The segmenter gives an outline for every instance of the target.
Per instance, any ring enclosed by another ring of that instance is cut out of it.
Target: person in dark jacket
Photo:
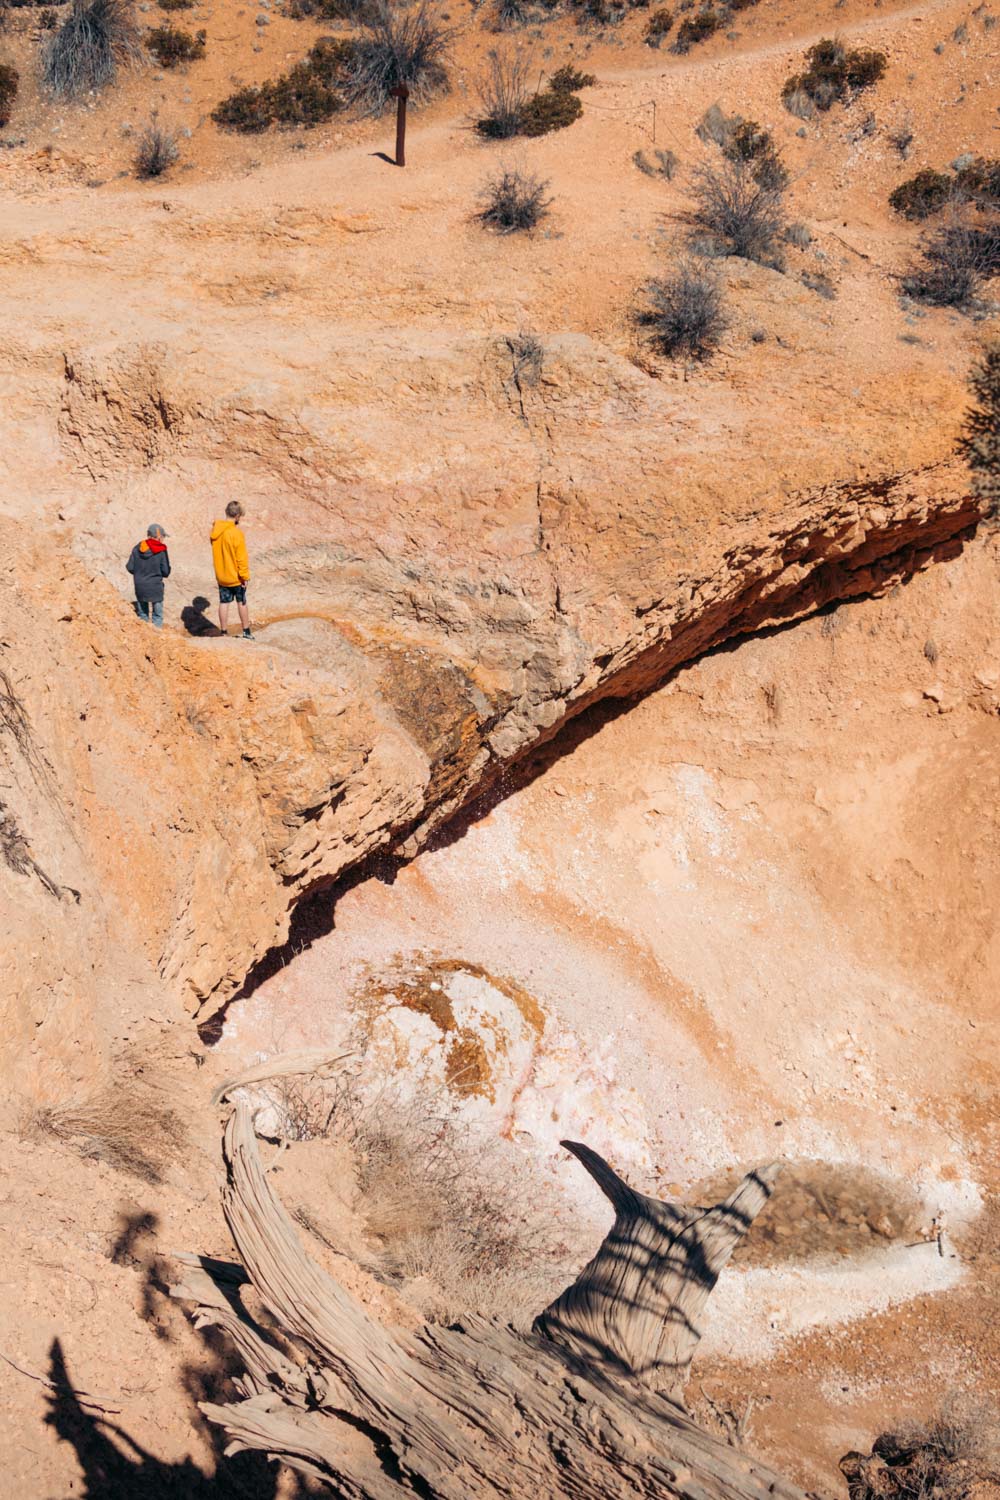
[[[125,567],[133,577],[135,596],[134,608],[139,617],[159,628],[163,625],[164,579],[170,575],[170,564],[166,541],[167,534],[162,526],[154,523],[148,527],[146,538],[133,548]]]

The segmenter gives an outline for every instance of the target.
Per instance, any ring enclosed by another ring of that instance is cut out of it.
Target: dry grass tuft
[[[447,1322],[472,1311],[513,1320],[532,1317],[571,1277],[570,1253],[554,1232],[551,1212],[541,1212],[539,1186],[526,1160],[510,1143],[479,1133],[457,1120],[447,1095],[425,1092],[405,1096],[391,1084],[373,1093],[362,1092],[355,1079],[343,1076],[331,1082],[276,1080],[266,1091],[284,1120],[283,1133],[290,1139],[329,1139],[347,1147],[354,1164],[358,1208],[375,1248],[371,1270],[386,1282],[398,1286],[429,1320]]]
[[[548,182],[514,168],[507,168],[487,182],[481,192],[482,208],[476,216],[483,225],[502,235],[533,230],[546,215],[552,200],[546,196]]]
[[[70,13],[44,51],[42,73],[44,84],[55,96],[71,98],[113,84],[120,68],[138,64],[143,58],[143,49],[130,6],[122,0],[74,0]]]
[[[165,175],[178,160],[180,155],[176,133],[159,123],[155,112],[138,141],[134,163],[137,176],[142,179],[155,179]]]
[[[152,1184],[161,1183],[165,1166],[181,1154],[186,1138],[181,1119],[133,1079],[118,1082],[79,1100],[38,1108],[22,1123],[21,1134],[28,1137],[46,1136],[64,1143],[85,1159],[101,1161],[122,1172]]]

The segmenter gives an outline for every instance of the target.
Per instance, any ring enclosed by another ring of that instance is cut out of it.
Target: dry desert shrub
[[[482,208],[476,216],[485,226],[502,235],[533,230],[546,215],[552,200],[546,196],[548,183],[532,174],[513,168],[505,168],[495,177],[488,180],[481,192]]]
[[[326,121],[345,107],[345,92],[355,54],[355,45],[351,40],[326,37],[318,40],[304,59],[276,79],[258,86],[245,86],[224,100],[213,111],[212,118],[218,125],[247,134],[260,133],[274,124],[311,127]]]
[[[680,262],[669,275],[649,281],[645,289],[645,304],[639,313],[639,321],[649,330],[658,349],[669,357],[681,357],[703,362],[716,350],[727,326],[721,286],[716,272],[702,260],[692,258]]]
[[[992,216],[980,221],[956,209],[949,221],[924,238],[921,247],[921,258],[902,279],[902,289],[914,300],[933,306],[972,311],[978,307],[985,283],[1000,274],[1000,218]]]
[[[519,134],[530,137],[537,137],[569,126],[582,116],[583,109],[582,102],[575,93],[563,91],[555,91],[551,88],[535,94],[526,103],[521,112]]]
[[[704,165],[696,169],[694,175],[694,193],[696,205],[692,221],[706,250],[712,254],[738,257],[774,267],[780,266],[780,243],[785,231],[784,186],[767,185],[758,179],[753,162],[726,159],[721,166]]]
[[[782,191],[788,186],[788,175],[770,131],[753,120],[741,120],[734,127],[722,145],[723,153],[729,161],[750,163],[755,180],[764,188]]]
[[[10,121],[19,86],[19,74],[17,69],[8,64],[0,64],[0,128],[6,126]]]
[[[928,168],[922,170],[893,190],[889,198],[890,206],[907,219],[919,221],[936,214],[946,207],[969,203],[985,210],[1000,208],[1000,160],[977,157],[953,171],[952,175]]]
[[[644,36],[647,45],[654,48],[660,48],[672,28],[674,19],[672,12],[665,9],[657,9],[651,13],[647,21]]]
[[[554,72],[549,79],[548,86],[549,91],[559,94],[564,93],[576,93],[582,88],[594,86],[597,82],[596,75],[584,73],[570,64],[565,64]]]
[[[950,201],[954,191],[953,179],[944,173],[928,168],[920,171],[912,178],[901,184],[890,194],[889,203],[894,211],[911,220],[922,220],[940,211]]]
[[[424,98],[447,91],[449,85],[447,63],[452,36],[423,2],[405,10],[380,0],[361,14],[361,32],[354,44],[354,53],[346,82],[347,96],[353,105],[370,114],[380,114],[389,102],[392,89],[404,83],[409,88],[411,97]]]
[[[845,101],[876,84],[886,73],[887,59],[884,53],[863,49],[849,49],[838,39],[825,38],[813,45],[806,53],[806,70],[786,80],[782,90],[782,98],[789,111],[806,119],[802,98],[809,100],[813,110],[827,111],[837,102]]]
[[[653,153],[654,160],[650,160],[644,151],[638,149],[633,155],[633,163],[643,174],[652,177],[661,177],[669,181],[675,176],[680,161],[673,151],[657,149]]]
[[[1000,341],[994,341],[986,346],[970,372],[970,388],[974,401],[965,418],[958,449],[971,470],[973,494],[987,503],[987,516],[993,520],[1000,519]]]
[[[358,23],[367,6],[368,0],[289,0],[284,12],[290,19],[299,20],[309,18],[316,18],[329,21],[344,21]]]
[[[544,91],[530,93],[531,59],[519,52],[500,53],[494,50],[490,52],[486,71],[479,83],[479,96],[482,113],[476,122],[477,132],[490,139],[509,139],[517,135],[538,136],[569,126],[582,115],[583,106],[574,89],[597,81],[592,75],[584,75],[567,66],[555,72]]]
[[[47,1136],[65,1143],[85,1159],[102,1161],[118,1170],[153,1184],[161,1182],[166,1165],[181,1154],[186,1137],[180,1118],[135,1080],[121,1080],[81,1099],[37,1109],[22,1123],[21,1134],[30,1137]]]
[[[154,179],[163,176],[179,159],[179,150],[176,133],[160,124],[154,113],[138,141],[134,163],[137,176],[142,179]]]
[[[725,10],[708,7],[704,8],[694,15],[686,17],[680,24],[671,50],[678,54],[685,54],[696,44],[713,35],[723,27],[727,19]]]
[[[997,1413],[984,1403],[956,1396],[947,1403],[940,1416],[925,1422],[905,1421],[895,1431],[882,1434],[873,1445],[870,1456],[854,1452],[844,1456],[840,1465],[847,1481],[850,1500],[939,1500],[965,1500],[974,1493],[990,1493],[1000,1481],[1000,1431]]]
[[[540,1211],[537,1184],[526,1160],[508,1143],[458,1123],[445,1096],[430,1090],[404,1095],[392,1084],[365,1094],[350,1075],[329,1082],[278,1080],[267,1090],[285,1118],[287,1139],[332,1139],[347,1148],[353,1163],[359,1210],[376,1249],[373,1271],[387,1282],[404,1285],[408,1296],[433,1321],[449,1321],[470,1310],[510,1319],[543,1305],[564,1284],[568,1251],[553,1234],[551,1214]]]
[[[72,97],[105,87],[115,81],[119,69],[137,64],[143,57],[141,41],[128,0],[74,0],[69,15],[47,45],[43,54],[42,75],[45,86],[56,96]]]
[[[478,87],[481,115],[476,124],[477,132],[491,139],[509,139],[519,134],[522,111],[529,97],[531,63],[527,55],[519,52],[500,52],[494,49],[488,54],[486,70],[480,79]]]
[[[205,54],[207,32],[200,30],[194,35],[184,29],[169,24],[152,30],[146,34],[145,43],[162,67],[169,70],[182,63],[201,59]]]

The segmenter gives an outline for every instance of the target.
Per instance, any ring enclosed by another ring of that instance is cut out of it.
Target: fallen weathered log
[[[254,1447],[329,1483],[342,1495],[377,1500],[413,1492],[430,1500],[469,1500],[472,1496],[571,1497],[576,1500],[671,1496],[694,1500],[803,1500],[797,1487],[695,1425],[682,1406],[683,1383],[700,1333],[700,1317],[720,1271],[771,1191],[776,1165],[751,1173],[727,1200],[709,1209],[683,1208],[635,1193],[594,1151],[567,1141],[615,1208],[615,1222],[594,1258],[526,1334],[477,1315],[450,1327],[424,1326],[418,1332],[387,1330],[309,1257],[262,1168],[249,1108],[240,1103],[226,1126],[224,1210],[244,1271],[194,1256],[175,1295],[195,1302],[198,1325],[213,1324],[231,1337],[242,1359],[241,1401],[201,1407],[231,1437],[227,1453]],[[277,1321],[290,1354],[281,1350],[239,1302],[239,1284],[248,1279]]]

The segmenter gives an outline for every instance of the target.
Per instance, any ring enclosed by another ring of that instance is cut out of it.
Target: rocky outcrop
[[[850,320],[820,323],[814,296],[758,267],[727,267],[733,297],[771,298],[782,335],[748,375],[721,367],[693,379],[647,366],[627,338],[548,334],[535,367],[518,366],[506,303],[487,330],[456,302],[429,324],[400,293],[398,322],[349,283],[371,252],[351,235],[341,245],[345,293],[335,318],[318,319],[326,284],[309,281],[295,305],[219,304],[202,242],[212,215],[191,203],[138,220],[128,253],[174,267],[174,280],[122,279],[113,334],[108,333],[103,262],[44,234],[46,209],[26,207],[0,370],[6,584],[0,658],[45,765],[45,790],[8,734],[5,815],[18,827],[18,862],[0,869],[23,948],[38,955],[17,974],[11,1033],[17,1056],[36,1045],[66,1068],[104,1024],[76,1029],[67,1016],[160,1016],[179,1005],[205,1023],[238,991],[255,962],[286,939],[293,906],[382,850],[410,856],[439,826],[573,716],[602,698],[639,693],[717,644],[897,582],[973,533],[979,514],[951,454],[962,386],[921,354],[902,370]],[[213,639],[208,526],[227,500],[239,496],[247,505],[256,646]],[[172,533],[166,631],[155,635],[131,617],[122,563],[139,530],[155,518]],[[65,317],[46,316],[53,267],[70,265],[75,295]],[[283,258],[286,211],[277,209],[263,257]],[[252,218],[216,227],[237,258]],[[797,340],[810,354],[790,383],[784,354]],[[60,998],[37,1013],[54,964]],[[330,226],[316,221],[307,253],[321,252]],[[80,229],[96,247],[106,231],[96,222]]]

